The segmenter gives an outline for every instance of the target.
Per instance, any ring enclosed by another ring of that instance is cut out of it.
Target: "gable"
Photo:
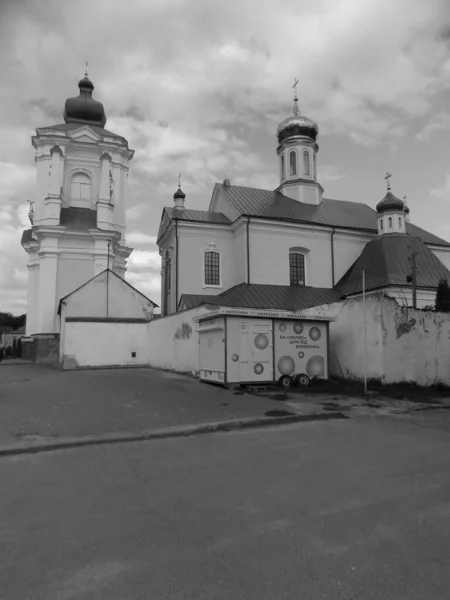
[[[157,305],[120,277],[110,270],[105,270],[73,292],[62,299],[61,304],[65,305],[65,317],[91,317],[132,318],[145,318],[150,320],[152,318],[153,310]]]
[[[77,141],[86,142],[97,142],[101,137],[87,126],[83,126],[78,129],[71,132],[70,136],[73,140]]]
[[[220,213],[224,214],[231,222],[233,222],[240,217],[240,212],[228,201],[226,196],[221,191],[221,187],[226,187],[219,184],[215,184],[212,195],[208,211],[211,212]]]

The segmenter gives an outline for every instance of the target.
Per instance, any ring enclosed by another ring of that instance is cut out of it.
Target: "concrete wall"
[[[366,313],[365,317],[367,336],[366,351],[367,377],[378,379],[385,383],[412,382],[425,386],[442,383],[450,386],[450,314],[410,309],[401,306],[393,299],[380,294],[373,294],[366,297]],[[335,317],[335,321],[330,324],[330,374],[334,376],[355,379],[364,379],[364,314],[362,297],[343,302],[314,308],[304,312],[312,315],[316,314]]]
[[[199,367],[198,324],[193,319],[206,312],[205,308],[200,307],[151,321],[148,326],[148,346],[149,366],[183,372],[198,371]]]
[[[65,321],[64,351],[61,360],[64,369],[69,369],[85,367],[148,365],[148,322],[138,322],[140,323],[105,321],[101,322],[89,321]],[[134,351],[135,357],[131,356]]]

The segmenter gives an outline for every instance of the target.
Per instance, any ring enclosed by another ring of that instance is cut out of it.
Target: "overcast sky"
[[[0,0],[0,311],[26,312],[27,255],[20,244],[22,230],[29,226],[26,199],[36,199],[34,151],[30,139],[37,127],[61,123],[65,98],[78,95],[77,81],[83,76],[85,61],[89,60],[89,75],[95,86],[94,97],[105,105],[108,129],[125,136],[136,153],[130,165],[127,223],[129,244],[136,249],[130,257],[127,279],[160,305],[160,261],[155,241],[163,205],[172,205],[179,170],[188,208],[207,209],[214,183],[228,177],[234,184],[273,189],[279,184],[275,132],[277,124],[292,112],[292,80],[297,76],[300,111],[319,123],[318,177],[325,189],[325,197],[363,202],[373,207],[385,195],[385,172],[392,172],[392,191],[399,197],[407,196],[413,222],[450,241],[450,1],[444,0],[190,0]]]

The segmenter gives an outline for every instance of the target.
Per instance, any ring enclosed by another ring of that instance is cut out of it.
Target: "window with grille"
[[[290,285],[305,285],[305,259],[304,254],[298,253],[290,253],[289,257],[290,275]]]
[[[295,175],[297,174],[296,155],[295,151],[291,151],[289,157],[290,155],[290,175]]]
[[[204,269],[205,267],[204,279],[205,285],[211,285],[220,286],[220,256],[218,252],[213,251],[209,251],[204,253]]]
[[[72,178],[70,188],[71,198],[77,200],[82,199],[87,200],[91,198],[91,180],[87,174],[81,173],[76,173]]]

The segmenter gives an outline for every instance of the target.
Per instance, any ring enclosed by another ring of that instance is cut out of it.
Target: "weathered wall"
[[[439,383],[450,385],[450,314],[404,308],[393,299],[380,294],[366,296],[366,324],[367,338],[366,351],[367,377],[378,379],[385,383],[414,382],[423,387]],[[364,314],[362,297],[343,302],[314,308],[303,312],[312,315],[316,314],[335,317],[335,321],[330,323],[330,370],[332,376],[361,379],[364,377]]]
[[[193,319],[206,312],[206,308],[198,307],[155,320],[150,322],[148,328],[148,347],[149,365],[153,367],[167,369],[182,372],[198,371],[199,367],[198,325]]]
[[[61,356],[63,368],[114,366],[148,365],[148,322],[135,323],[131,322],[95,322],[65,321],[64,351]],[[135,357],[131,356],[134,351]]]

